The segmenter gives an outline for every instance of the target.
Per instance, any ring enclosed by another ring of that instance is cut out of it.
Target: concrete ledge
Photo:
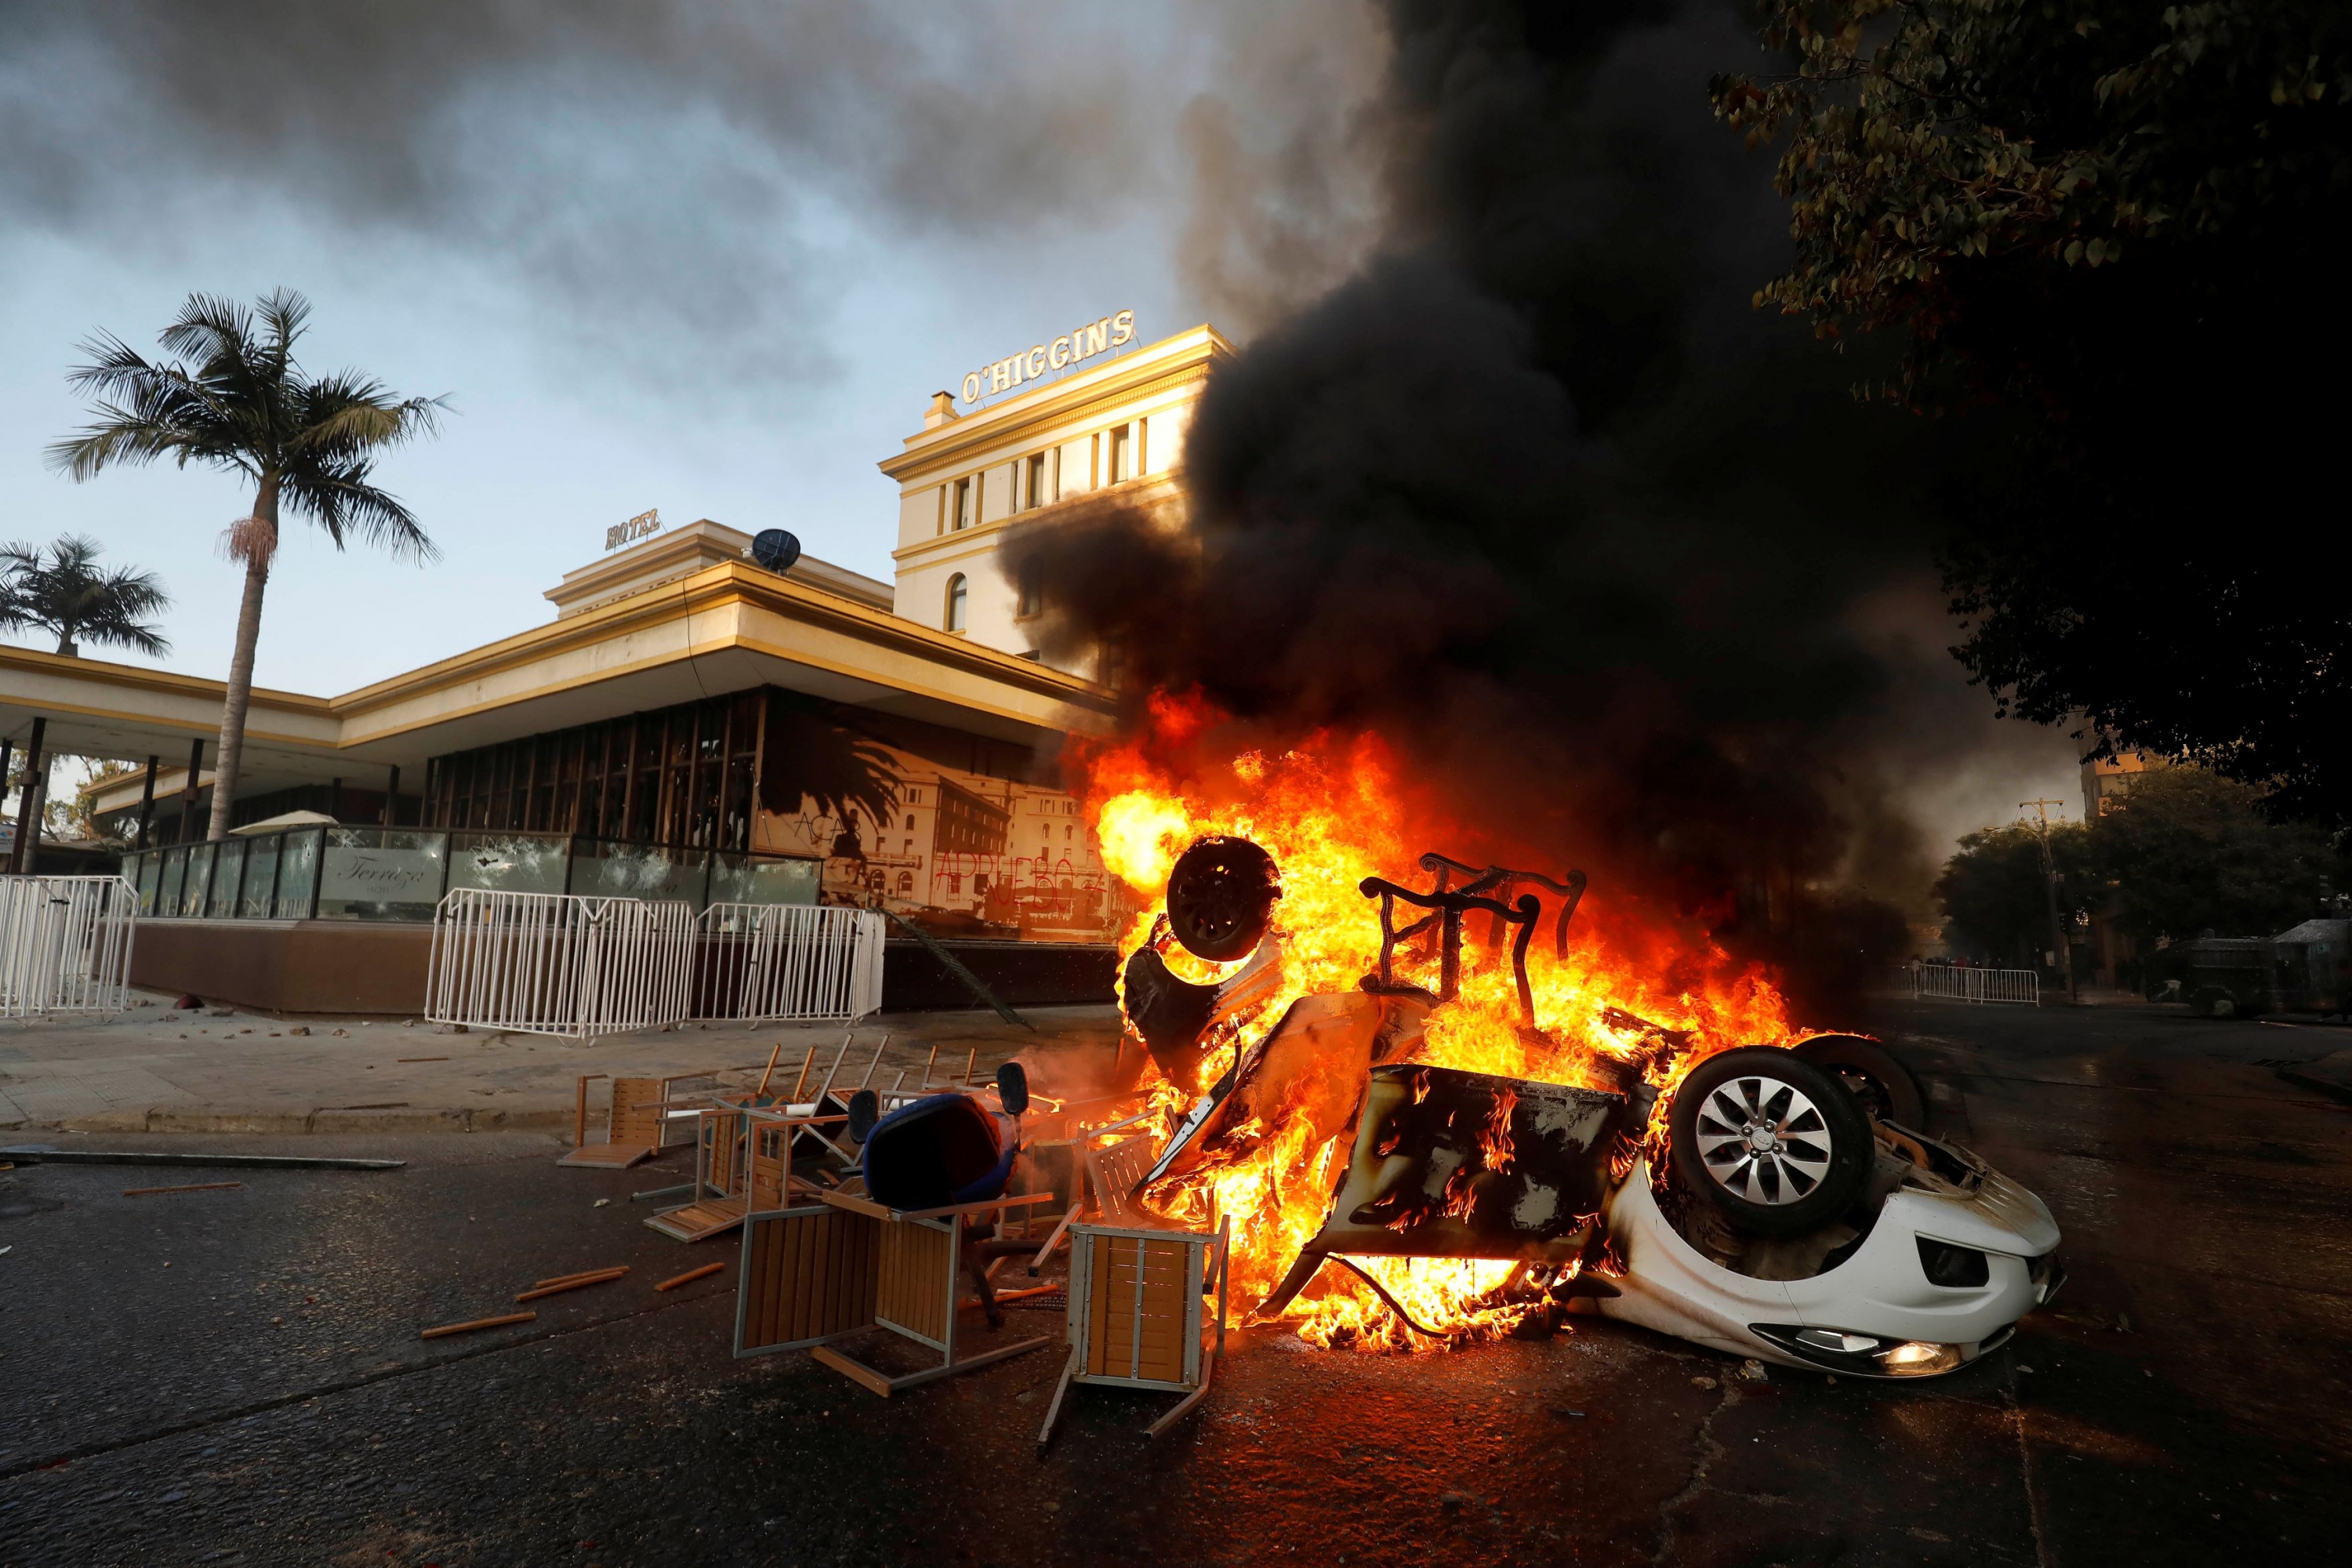
[[[117,1111],[71,1118],[57,1124],[59,1131],[84,1133],[133,1132],[277,1135],[344,1133],[410,1134],[492,1131],[571,1131],[574,1113],[569,1110],[526,1110],[404,1109],[375,1111],[358,1111],[324,1109],[309,1111],[215,1110],[156,1108],[142,1111]]]
[[[282,921],[142,919],[138,924],[130,976],[134,985],[166,998],[190,993],[215,1005],[278,1016],[415,1018],[425,1014],[432,930],[430,923],[327,921]],[[942,944],[1004,1001],[1015,1007],[1108,1004],[1114,1000],[1118,952],[1107,944],[949,940]],[[978,1005],[969,987],[918,942],[901,938],[885,942],[884,1010],[964,1010]],[[727,948],[700,943],[696,968],[698,995],[732,973],[720,959]]]
[[[424,1008],[432,931],[430,923],[310,921],[290,922],[142,919],[137,923],[130,975],[135,986],[169,996],[188,992],[213,1003],[271,1014],[414,1016]]]
[[[2337,1052],[2315,1061],[2294,1067],[2284,1067],[2273,1069],[2281,1079],[2305,1088],[2315,1089],[2352,1104],[2352,1049]]]

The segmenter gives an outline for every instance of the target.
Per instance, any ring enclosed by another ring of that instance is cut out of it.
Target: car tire
[[[1874,1041],[1854,1035],[1823,1035],[1802,1041],[1792,1049],[1799,1058],[1833,1074],[1877,1120],[1924,1131],[1925,1101],[1916,1079],[1904,1064]]]
[[[1754,1047],[1726,1051],[1701,1062],[1677,1087],[1669,1117],[1670,1161],[1684,1186],[1706,1197],[1736,1230],[1764,1238],[1807,1235],[1845,1213],[1861,1194],[1872,1164],[1873,1144],[1867,1115],[1840,1078],[1786,1048]]]

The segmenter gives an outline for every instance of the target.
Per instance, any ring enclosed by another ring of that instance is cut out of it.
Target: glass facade
[[[756,789],[771,736],[772,693],[763,689],[564,730],[435,758],[429,766],[423,815],[426,826],[449,828],[553,834],[706,850],[748,850]]]
[[[822,863],[815,858],[611,842],[553,834],[313,826],[225,841],[165,847],[125,856],[122,873],[139,889],[141,915],[150,918],[394,921],[429,921],[441,897],[453,887],[686,900],[698,911],[713,902],[812,904],[819,901]]]
[[[429,921],[445,886],[450,847],[448,835],[407,829],[332,827],[323,830],[324,843],[318,879],[316,919]]]

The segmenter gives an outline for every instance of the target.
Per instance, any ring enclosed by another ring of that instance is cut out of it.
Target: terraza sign
[[[1042,379],[1049,370],[1058,371],[1096,355],[1127,345],[1135,337],[1135,311],[1124,310],[1054,339],[1050,344],[1037,345],[966,374],[961,383],[961,401],[974,404],[985,396],[1027,382]]]

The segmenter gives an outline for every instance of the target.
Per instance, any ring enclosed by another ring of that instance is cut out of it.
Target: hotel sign
[[[964,375],[961,384],[961,399],[968,404],[1024,383],[1043,379],[1049,371],[1057,371],[1128,343],[1135,337],[1135,311],[1123,310],[1054,339],[1050,344],[1038,344]]]
[[[650,509],[623,523],[607,527],[605,548],[608,552],[658,532],[662,527],[656,509]]]

